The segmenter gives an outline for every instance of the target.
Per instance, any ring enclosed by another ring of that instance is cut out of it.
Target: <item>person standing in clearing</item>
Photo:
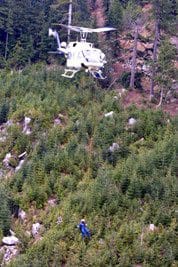
[[[82,239],[89,238],[90,240],[91,236],[89,229],[87,227],[87,223],[86,225],[85,219],[81,219],[80,224],[79,222],[78,227],[81,233],[82,237]]]

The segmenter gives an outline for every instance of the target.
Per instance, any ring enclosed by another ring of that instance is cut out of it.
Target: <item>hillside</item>
[[[178,122],[177,51],[178,47],[177,22],[178,6],[176,0],[95,0],[73,0],[72,24],[91,28],[109,26],[117,28],[112,32],[88,35],[88,40],[105,53],[107,61],[103,73],[107,78],[103,80],[95,79],[89,72],[79,71],[71,80],[61,76],[65,68],[65,56],[48,53],[57,49],[56,40],[48,35],[49,27],[58,31],[61,41],[66,41],[67,36],[64,28],[57,27],[56,23],[67,24],[68,1],[52,0],[2,0],[0,4],[0,266],[5,267],[127,267],[174,267],[178,266],[177,239],[178,153]],[[76,32],[71,32],[71,40],[76,40],[77,36]],[[86,233],[90,238],[81,238]]]
[[[134,106],[124,109],[120,100],[114,91],[104,91],[92,80],[80,75],[72,82],[61,77],[59,69],[49,70],[43,65],[29,67],[20,73],[2,72],[0,77],[1,85],[1,131],[1,148],[0,152],[1,166],[1,184],[0,189],[1,205],[0,209],[1,229],[1,237],[9,235],[10,227],[19,241],[13,247],[1,243],[2,267],[12,256],[9,266],[123,266],[176,266],[177,261],[176,250],[176,222],[177,162],[178,144],[176,135],[177,127],[177,118],[173,119],[160,111],[146,110],[139,110]],[[82,241],[77,225],[84,216],[92,235],[91,240],[87,242]]]

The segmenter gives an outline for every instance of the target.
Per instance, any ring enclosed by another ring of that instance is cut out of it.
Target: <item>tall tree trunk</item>
[[[155,33],[153,49],[153,63],[151,73],[150,91],[150,101],[154,95],[155,78],[156,72],[157,55],[159,36],[160,35],[159,32],[159,22],[158,17],[155,22]]]
[[[162,106],[163,98],[163,87],[161,90],[160,99],[159,103],[156,108],[158,108]]]
[[[135,78],[136,66],[137,49],[138,37],[138,24],[136,24],[134,35],[134,44],[132,57],[131,72],[130,85],[130,89],[134,89]]]
[[[8,45],[8,39],[9,35],[7,31],[6,36],[5,49],[5,56],[4,54],[5,61],[7,59]]]

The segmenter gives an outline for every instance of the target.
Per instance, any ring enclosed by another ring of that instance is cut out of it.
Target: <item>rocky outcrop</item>
[[[112,146],[109,147],[109,151],[112,152],[114,152],[118,150],[119,148],[119,144],[115,143],[113,143]]]
[[[129,118],[128,123],[129,126],[132,126],[136,124],[137,122],[138,121],[134,118]]]
[[[19,249],[15,246],[6,246],[6,245],[0,248],[0,254],[2,254],[2,259],[1,266],[5,266],[6,265],[19,254]]]
[[[27,216],[26,212],[24,210],[20,209],[19,208],[18,217],[22,223],[23,222],[26,220]]]
[[[31,129],[29,125],[31,121],[31,118],[27,117],[24,118],[23,127],[23,131],[22,132],[27,135],[30,135],[31,133]]]
[[[3,160],[3,163],[6,168],[9,168],[10,166],[10,160],[12,156],[10,152],[9,153],[8,152]]]
[[[41,230],[41,224],[38,222],[32,225],[32,234],[35,239],[39,234],[40,228]]]
[[[11,246],[12,245],[17,245],[19,243],[19,239],[17,237],[13,236],[6,236],[8,237],[3,237],[2,242],[3,244]]]

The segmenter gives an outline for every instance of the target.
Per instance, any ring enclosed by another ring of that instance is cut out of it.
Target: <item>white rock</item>
[[[143,64],[142,69],[144,72],[149,72],[150,70],[150,66],[149,66],[145,64]]]
[[[4,124],[8,127],[13,125],[13,121],[12,120],[9,120]]]
[[[57,202],[57,199],[56,198],[52,198],[48,200],[48,204],[53,207],[56,206]]]
[[[5,167],[9,167],[9,162],[11,157],[12,157],[11,153],[7,153],[3,161],[3,163]]]
[[[4,170],[2,169],[0,169],[0,178],[4,176]]]
[[[25,117],[24,120],[24,124],[27,125],[31,122],[31,118],[27,117]]]
[[[137,122],[138,121],[134,118],[130,118],[128,121],[128,124],[132,126],[136,124]]]
[[[34,238],[37,234],[38,236],[39,231],[41,227],[40,223],[36,223],[32,225],[32,234]]]
[[[28,128],[25,133],[26,135],[30,135],[32,131],[30,131],[32,130]]]
[[[113,143],[112,146],[109,147],[109,151],[112,152],[113,152],[119,149],[119,145],[117,143]]]
[[[21,209],[19,209],[18,216],[18,218],[22,220],[23,222],[26,218],[26,212]]]
[[[112,111],[103,115],[106,117],[113,117],[114,112]]]
[[[57,117],[54,121],[54,125],[60,125],[61,124],[61,120],[58,118]]]
[[[31,130],[32,129],[28,128],[28,125],[25,129],[25,126],[23,129],[23,133],[27,135],[30,135],[31,134]]]
[[[80,125],[80,121],[78,119],[75,123],[77,127]]]
[[[99,244],[103,245],[104,244],[104,240],[102,239],[100,239],[99,242]]]
[[[1,138],[0,136],[0,142],[5,142],[7,138],[6,136],[2,136]]]
[[[61,224],[62,222],[63,221],[61,216],[59,216],[57,220],[57,224]]]
[[[23,164],[25,160],[23,159],[24,160],[20,160],[18,165],[15,169],[15,172],[19,171],[22,167]]]
[[[31,121],[31,118],[27,117],[25,117],[24,120],[23,129],[23,133],[27,134],[25,135],[30,135],[31,134],[31,130],[30,130],[29,126],[28,126]]]
[[[156,230],[155,229],[155,225],[154,224],[150,224],[149,226],[149,230],[152,231]]]
[[[124,93],[128,91],[124,88],[122,88],[122,93]]]
[[[10,246],[10,247],[5,246],[3,247],[4,251],[1,252],[4,254],[2,262],[2,266],[6,265],[11,260],[16,257],[19,253],[18,249],[14,246]]]
[[[6,236],[8,237],[3,237],[2,242],[7,245],[15,245],[19,243],[19,239],[17,237],[13,236]]]

